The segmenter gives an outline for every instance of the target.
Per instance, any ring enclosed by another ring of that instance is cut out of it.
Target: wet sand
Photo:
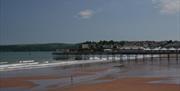
[[[81,69],[83,68],[77,68],[73,70],[72,75],[73,77],[82,76],[90,75],[94,75],[98,72],[106,71],[111,68],[107,67],[98,67],[100,68],[94,67],[95,68],[91,67],[84,67],[86,68]]]
[[[49,89],[49,91],[180,91],[180,86],[175,84],[155,84],[149,83],[149,82],[157,80],[161,80],[163,78],[146,78],[140,77],[142,78],[128,78],[118,79],[108,82],[99,83],[95,84],[85,84],[73,86],[61,88],[57,88]]]
[[[180,83],[179,81],[176,85],[173,81],[173,83],[150,83],[153,81],[157,81],[170,79],[172,78],[179,79],[180,77],[178,74],[180,73],[180,69],[179,64],[169,64],[171,65],[163,64],[127,64],[126,63],[124,67],[116,67],[117,63],[111,63],[107,64],[103,64],[89,65],[75,67],[65,68],[57,67],[59,68],[53,67],[55,68],[40,69],[32,70],[27,70],[21,71],[18,73],[15,72],[15,76],[13,76],[9,77],[9,72],[4,72],[4,76],[1,76],[0,81],[0,91],[2,87],[3,88],[12,88],[12,90],[2,90],[5,91],[47,91],[45,90],[52,91],[180,91]],[[29,90],[14,90],[16,87],[28,89]],[[24,74],[36,74],[35,76],[31,75],[21,76],[22,72]],[[71,76],[73,80],[73,86],[71,83]],[[41,73],[45,74],[47,75],[41,75],[43,74]],[[6,73],[8,77],[5,77],[6,75]]]
[[[2,79],[1,77],[0,82],[0,88],[16,87],[29,88],[31,88],[38,85],[38,84],[33,83],[31,80],[40,80],[55,79],[60,79],[60,77],[52,76],[31,76],[29,77],[18,77],[6,78]]]
[[[94,75],[98,72],[104,71],[109,69],[106,67],[101,67],[103,68],[99,67],[99,68],[94,67],[96,68],[92,67],[86,67],[82,69],[80,66],[80,68],[78,67],[79,68],[74,68],[68,72],[72,74],[69,74],[69,76],[55,75],[46,75],[32,76],[16,77],[0,78],[0,88],[10,88],[8,87],[13,88],[13,87],[28,88],[26,89],[32,88],[39,85],[39,84],[34,83],[34,81],[50,80],[58,79],[57,80],[68,78],[72,76],[73,77],[87,76]]]

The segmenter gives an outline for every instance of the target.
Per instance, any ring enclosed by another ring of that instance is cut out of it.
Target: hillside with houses
[[[95,52],[102,51],[109,51],[113,49],[113,50],[122,49],[157,49],[155,50],[159,49],[157,48],[165,50],[166,49],[176,49],[180,48],[180,41],[171,41],[173,40],[165,41],[117,41],[109,40],[111,41],[104,40],[100,40],[102,41],[88,41],[80,43],[73,44],[59,43],[40,44],[27,44],[9,45],[0,45],[0,51],[54,51],[58,50],[69,51],[97,51]]]
[[[78,44],[78,48],[73,48],[61,49],[57,49],[57,51],[70,52],[110,52],[114,51],[113,52],[121,50],[180,50],[180,41],[171,41],[173,40],[165,41],[114,41],[112,40],[108,41],[105,40],[101,41],[97,41],[99,42],[92,41],[88,41]]]

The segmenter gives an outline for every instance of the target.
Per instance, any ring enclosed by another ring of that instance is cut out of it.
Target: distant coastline
[[[100,40],[102,41],[87,41],[80,43],[71,43],[73,44],[67,43],[54,43],[38,44],[23,44],[7,45],[0,45],[0,52],[6,52],[10,51],[11,52],[15,52],[19,51],[19,52],[23,51],[21,52],[36,51],[54,51],[58,49],[76,49],[82,46],[81,45],[81,44],[85,44],[92,45],[92,48],[101,49],[103,47],[118,47],[116,46],[120,47],[135,46],[149,48],[154,48],[158,47],[167,48],[180,48],[180,41],[166,40],[168,41],[119,41],[107,40],[109,41],[105,40]]]
[[[74,48],[78,45],[77,44],[73,44],[59,43],[48,43],[46,44],[23,44],[9,45],[0,45],[0,52],[21,52],[36,51],[55,51],[57,49],[73,48]]]

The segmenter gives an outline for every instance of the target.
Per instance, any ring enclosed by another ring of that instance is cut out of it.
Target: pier
[[[118,61],[122,63],[126,62],[127,63],[145,63],[149,62],[153,64],[153,63],[158,61],[158,63],[162,63],[164,59],[166,59],[168,64],[171,63],[172,59],[176,61],[175,63],[178,64],[180,63],[180,50],[117,50],[119,51],[103,52],[53,52],[53,54],[58,60],[58,56],[60,60],[61,58],[65,59],[69,59],[84,60],[88,60],[90,57],[93,61],[94,60],[98,58],[100,60],[106,59],[107,60],[113,60]]]

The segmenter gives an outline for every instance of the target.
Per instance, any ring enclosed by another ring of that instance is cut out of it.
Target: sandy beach
[[[172,64],[168,65],[164,64],[165,65],[159,64],[126,64],[122,67],[117,67],[118,63],[107,63],[105,64],[97,64],[80,66],[70,67],[55,67],[43,69],[21,70],[23,71],[12,71],[3,73],[3,76],[1,76],[0,83],[0,89],[4,91],[58,91],[179,91],[180,89],[180,80],[179,73],[180,68],[178,64]],[[21,76],[21,74],[26,74],[28,75]],[[11,90],[7,89],[11,87]],[[173,78],[175,80],[170,80]],[[155,81],[161,81],[159,82],[155,83],[157,82]]]

